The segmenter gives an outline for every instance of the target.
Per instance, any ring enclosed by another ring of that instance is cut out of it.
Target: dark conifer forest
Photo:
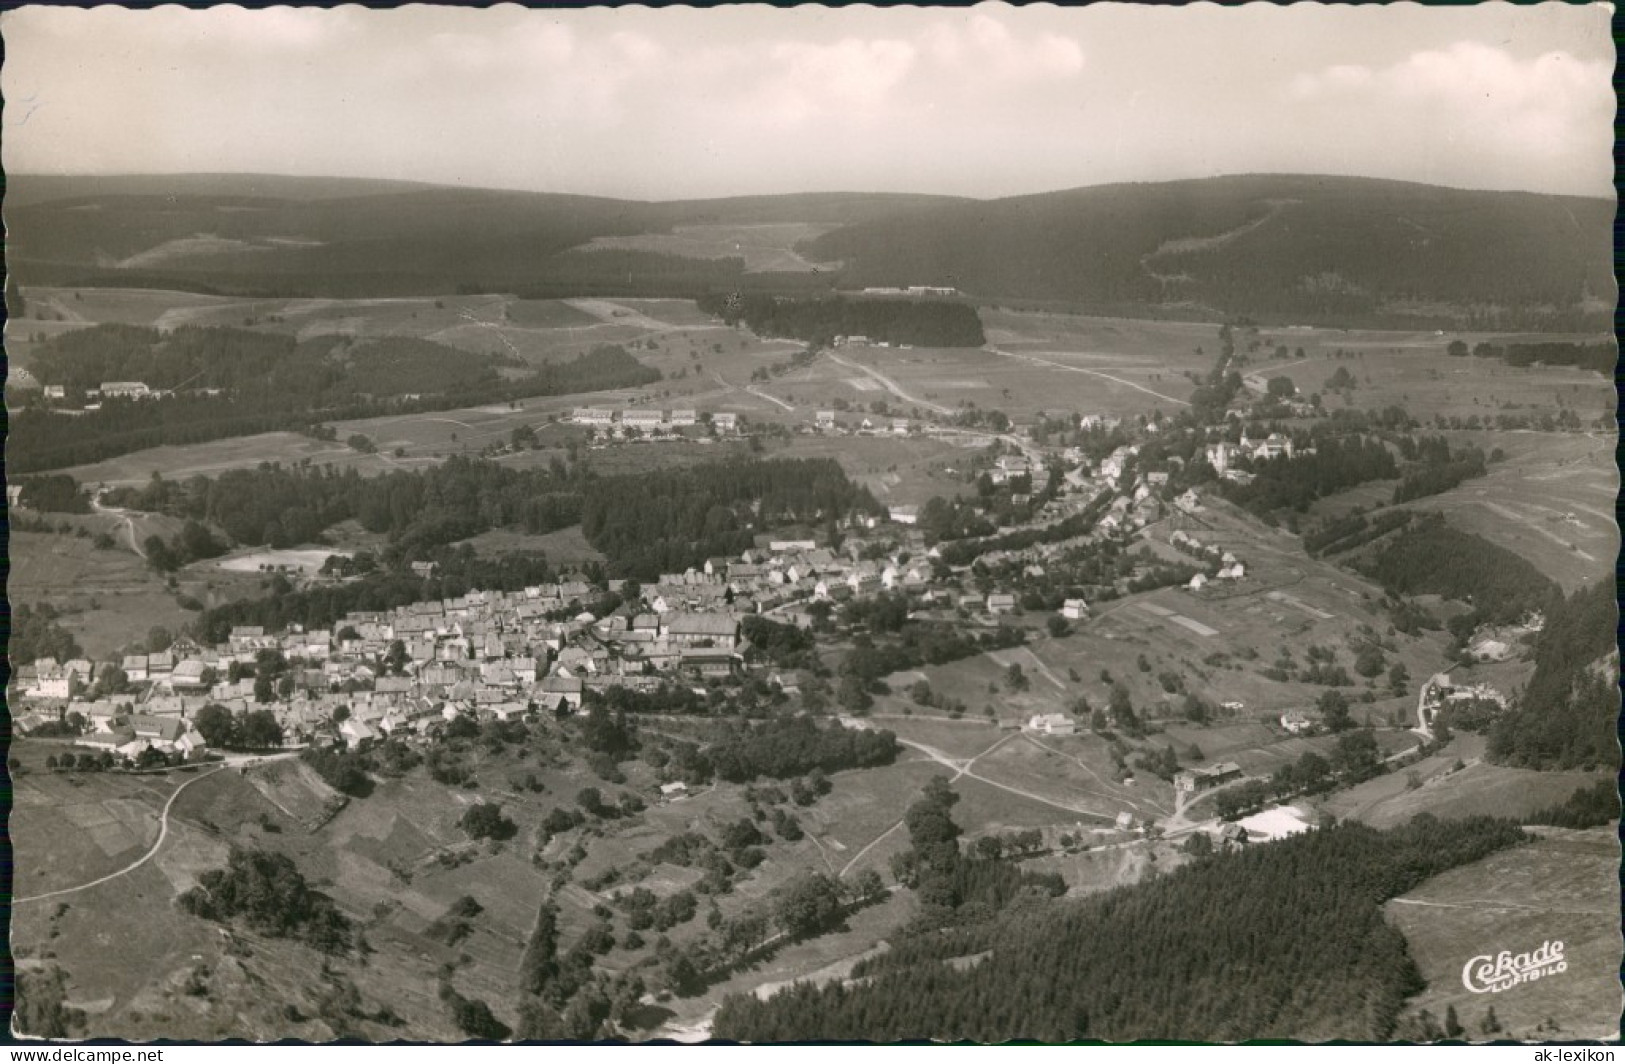
[[[1275,1038],[1381,1040],[1391,1035],[1404,999],[1423,987],[1402,933],[1384,918],[1382,904],[1432,876],[1520,842],[1524,834],[1511,822],[1482,818],[1443,822],[1423,814],[1405,826],[1384,832],[1350,821],[1270,844],[1211,856],[1143,884],[1081,902],[1007,907],[1003,917],[981,924],[934,929],[899,940],[889,953],[859,965],[851,982],[797,985],[763,1002],[750,995],[729,997],[715,1017],[716,1036],[746,1041],[875,1040],[1067,1041],[1072,1039],[1229,1041]],[[942,821],[936,809],[909,810],[909,830],[929,834],[927,821]]]
[[[678,471],[623,476],[587,481],[583,495],[582,526],[588,542],[608,556],[613,574],[649,581],[664,572],[680,572],[713,556],[736,556],[754,545],[755,534],[786,524],[826,525],[860,515],[881,515],[885,511],[867,490],[851,482],[834,459],[773,460],[704,465]]]
[[[987,342],[974,306],[949,299],[918,300],[829,298],[815,299],[782,298],[769,295],[746,295],[741,298],[712,295],[698,300],[700,307],[732,324],[742,321],[760,336],[798,339],[825,346],[842,336],[862,336],[871,341],[927,347],[977,347]]]
[[[1377,545],[1371,552],[1354,563],[1356,568],[1395,595],[1434,594],[1471,603],[1473,613],[1458,625],[1468,631],[1477,624],[1514,622],[1531,610],[1550,609],[1558,595],[1558,586],[1527,560],[1476,535],[1452,528],[1441,514],[1429,514],[1413,521],[1394,537]]]
[[[1617,660],[1607,656],[1616,649],[1617,606],[1611,581],[1601,581],[1574,593],[1551,611],[1536,644],[1534,676],[1518,697],[1513,710],[1497,718],[1489,733],[1489,757],[1501,763],[1537,769],[1618,768],[1619,752],[1616,724],[1620,703]]]

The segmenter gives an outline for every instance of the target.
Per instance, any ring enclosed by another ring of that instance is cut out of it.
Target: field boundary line
[[[155,856],[167,837],[171,808],[184,790],[191,785],[203,779],[208,778],[231,766],[223,765],[191,778],[180,784],[165,803],[159,818],[160,830],[159,835],[149,850],[138,859],[121,869],[110,874],[77,886],[13,900],[13,905],[28,903],[79,892],[121,877],[144,865]]]

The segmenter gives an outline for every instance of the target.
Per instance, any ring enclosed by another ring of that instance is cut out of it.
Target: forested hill
[[[86,284],[333,297],[440,294],[458,291],[506,291],[541,296],[626,293],[692,295],[744,285],[742,260],[697,260],[644,252],[581,252],[596,237],[668,232],[677,226],[790,222],[844,225],[954,202],[944,197],[893,194],[837,193],[655,203],[547,193],[425,186],[411,183],[254,175],[153,175],[97,178],[12,175],[6,209],[8,260],[24,286]],[[796,276],[779,284],[828,289],[834,278]]]
[[[738,290],[792,293],[872,286],[949,285],[982,300],[1057,301],[1115,313],[1250,317],[1283,323],[1382,324],[1508,331],[1600,329],[1614,303],[1610,201],[1523,193],[1465,191],[1359,178],[1268,175],[1097,187],[988,201],[901,194],[825,193],[654,203],[581,196],[316,178],[208,175],[49,178],[13,175],[7,201],[8,257],[23,286],[89,284],[342,297],[502,291],[533,295],[697,295]],[[840,273],[745,274],[742,259],[706,260],[640,251],[581,251],[593,238],[669,232],[676,227],[776,222],[840,226],[803,247],[810,258],[843,263]]]
[[[1560,602],[1551,612],[1536,644],[1534,677],[1520,695],[1513,710],[1497,719],[1490,731],[1488,752],[1492,760],[1522,767],[1548,769],[1619,768],[1619,750],[1616,727],[1620,702],[1617,664],[1607,656],[1616,651],[1618,611],[1614,583],[1603,579]]]
[[[887,955],[858,966],[853,983],[799,984],[763,1002],[750,995],[730,997],[716,1015],[715,1035],[749,1042],[834,1040],[1117,1041],[1156,1039],[1221,1042],[1254,1039],[1387,1040],[1406,997],[1423,988],[1402,934],[1384,919],[1381,904],[1431,876],[1519,842],[1523,833],[1511,823],[1480,818],[1445,823],[1425,815],[1386,833],[1353,822],[1202,860],[1150,882],[1078,903],[1048,903],[1021,897],[1003,906],[1004,919],[966,929],[901,937]]]
[[[1358,178],[1269,175],[1097,187],[942,207],[838,229],[807,244],[810,257],[844,262],[843,286],[952,285],[978,298],[1080,302],[1125,311],[1186,308],[1284,322],[1452,324],[1488,328],[1601,327],[1615,303],[1611,251],[1611,201],[1507,192],[1468,191]]]

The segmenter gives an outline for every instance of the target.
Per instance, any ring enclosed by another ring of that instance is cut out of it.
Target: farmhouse
[[[577,424],[596,426],[610,426],[613,422],[613,411],[607,408],[589,407],[580,407],[574,409],[571,416],[571,421]]]
[[[1012,611],[1016,604],[1015,595],[1007,593],[995,593],[989,595],[987,599],[987,609],[989,613],[1000,614]]]
[[[816,428],[820,431],[832,431],[836,426],[835,412],[832,410],[820,410],[815,413],[815,422]]]
[[[144,383],[138,382],[103,382],[100,386],[100,393],[105,398],[117,398],[140,399],[154,397],[155,393]]]
[[[1076,720],[1063,713],[1051,713],[1049,714],[1035,714],[1026,723],[1025,730],[1047,735],[1071,735],[1077,732]]]
[[[1266,439],[1259,441],[1251,441],[1244,431],[1241,440],[1241,449],[1248,452],[1256,459],[1272,459],[1282,457],[1291,458],[1294,454],[1294,446],[1292,440],[1282,433],[1271,433]]]
[[[1086,601],[1080,598],[1065,599],[1061,612],[1062,616],[1069,620],[1082,620],[1088,615],[1088,607]]]
[[[179,718],[154,716],[137,714],[130,717],[129,726],[137,738],[145,740],[150,746],[167,752],[174,749],[188,730],[187,722]]]
[[[188,659],[177,664],[170,676],[170,687],[175,690],[201,691],[208,686],[205,675],[206,667],[201,659]]]
[[[1223,762],[1211,766],[1195,768],[1176,774],[1174,781],[1176,791],[1187,793],[1198,793],[1227,782],[1241,778],[1242,772],[1239,766],[1232,762]]]
[[[889,508],[889,516],[892,521],[899,524],[912,525],[918,524],[918,509],[913,506],[894,506]]]
[[[709,647],[732,651],[737,646],[739,635],[739,621],[734,617],[726,614],[681,612],[672,615],[665,621],[665,633],[673,646],[698,648]]]
[[[739,664],[739,658],[729,649],[710,647],[684,647],[679,650],[678,666],[700,678],[724,678],[734,674]]]
[[[539,703],[544,710],[555,712],[561,711],[578,712],[582,707],[583,687],[581,679],[567,676],[549,676],[541,682]]]
[[[717,413],[712,416],[711,424],[718,433],[733,433],[737,431],[738,425],[738,416],[734,413]]]
[[[674,409],[670,416],[670,424],[674,427],[687,427],[695,425],[698,420],[697,412],[692,409]]]
[[[1234,460],[1241,456],[1241,451],[1234,445],[1227,442],[1220,442],[1206,446],[1205,456],[1208,462],[1217,473],[1224,474],[1229,470]]]
[[[1314,720],[1300,710],[1289,710],[1281,715],[1280,722],[1282,728],[1294,735],[1304,734],[1312,730],[1314,726]]]
[[[126,680],[132,683],[144,683],[148,678],[147,655],[141,654],[123,656],[121,668],[125,674]]]

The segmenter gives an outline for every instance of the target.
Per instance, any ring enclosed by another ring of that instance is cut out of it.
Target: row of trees
[[[764,777],[780,779],[802,776],[814,768],[826,773],[852,768],[877,767],[893,763],[899,750],[895,735],[890,731],[845,728],[837,724],[821,725],[809,717],[774,718],[760,723],[720,724],[716,739],[704,750],[720,779],[737,783]]]
[[[1604,375],[1613,375],[1618,356],[1617,345],[1609,342],[1587,343],[1568,341],[1527,342],[1498,345],[1486,341],[1478,343],[1469,348],[1466,342],[1458,339],[1451,342],[1446,349],[1450,356],[1500,359],[1510,366],[1525,367],[1538,363],[1551,366],[1560,365],[1588,369]]]
[[[234,714],[224,706],[210,703],[199,709],[193,720],[194,727],[210,747],[217,749],[261,750],[278,748],[283,744],[284,732],[274,713],[269,710],[241,710]]]

